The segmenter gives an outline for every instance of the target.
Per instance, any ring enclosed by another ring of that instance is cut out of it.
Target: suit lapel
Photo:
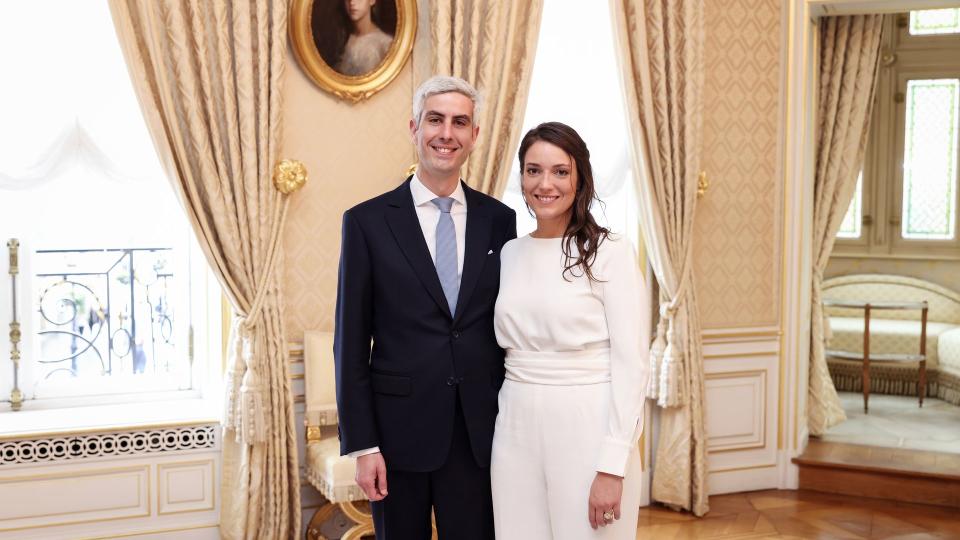
[[[393,192],[386,217],[389,226],[397,242],[408,261],[432,298],[447,315],[452,318],[434,264],[423,236],[422,230],[413,203],[413,199],[409,188],[410,178]],[[468,221],[470,215],[468,209]]]
[[[465,239],[464,266],[461,275],[460,286],[454,323],[458,320],[468,303],[477,283],[479,276],[488,256],[488,248],[490,240],[492,221],[483,202],[482,198],[477,196],[475,191],[463,184],[467,205],[467,219]]]

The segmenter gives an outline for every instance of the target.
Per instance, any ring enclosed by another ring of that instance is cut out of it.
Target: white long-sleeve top
[[[613,235],[601,243],[591,269],[598,281],[592,282],[577,268],[563,276],[564,260],[560,238],[538,239],[528,235],[508,242],[502,249],[500,290],[495,310],[495,328],[498,344],[507,351],[507,378],[513,369],[523,377],[532,372],[531,382],[542,384],[584,384],[609,381],[611,386],[607,432],[597,459],[597,471],[623,476],[630,453],[635,448],[642,430],[648,367],[649,321],[649,298],[632,245],[624,238]],[[512,358],[517,358],[517,365],[511,366]]]

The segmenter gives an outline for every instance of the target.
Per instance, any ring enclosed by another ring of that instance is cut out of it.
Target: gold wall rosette
[[[300,189],[307,182],[307,170],[305,166],[302,162],[296,160],[284,159],[277,163],[274,169],[273,178],[274,187],[283,194],[288,195]]]

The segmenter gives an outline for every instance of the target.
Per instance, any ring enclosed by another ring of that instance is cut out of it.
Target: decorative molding
[[[714,418],[713,424],[727,420],[749,418],[752,426],[746,431],[734,433],[712,433],[708,435],[708,452],[713,453],[764,448],[767,444],[767,410],[767,373],[764,368],[731,372],[711,373],[705,374],[705,401],[710,405],[710,392],[735,386],[739,388],[750,387],[753,393],[753,400],[747,404],[743,398],[736,401],[737,405],[749,405],[753,410],[723,411],[722,415]],[[735,400],[721,400],[729,406]],[[710,410],[719,411],[719,407],[713,405]],[[743,396],[747,391],[742,391],[737,394]]]
[[[216,506],[216,491],[214,483],[216,464],[212,458],[198,461],[159,463],[156,468],[158,492],[157,497],[157,515],[165,515],[214,510]],[[186,473],[199,474],[199,491],[195,497],[189,499],[171,500],[171,484],[176,483],[170,474],[184,474]]]
[[[0,498],[7,500],[15,496],[20,496],[20,506],[5,507],[6,512],[0,512],[0,532],[4,532],[43,527],[51,527],[83,523],[115,521],[149,516],[150,481],[148,465],[117,467],[76,471],[62,471],[50,474],[16,476],[0,478]],[[48,498],[58,502],[54,505],[38,503]],[[41,513],[25,513],[31,509],[54,510]],[[86,496],[76,497],[77,490],[87,490]],[[95,497],[93,493],[100,493],[110,498]],[[61,522],[50,518],[63,518]]]
[[[218,426],[214,424],[154,430],[147,430],[59,436],[50,438],[24,439],[0,442],[0,470],[7,466],[23,464],[71,462],[90,458],[139,456],[190,450],[213,449],[219,448]]]
[[[739,467],[734,467],[708,471],[712,474],[725,473],[730,472],[745,471],[763,469],[771,468],[775,468],[779,465],[776,463],[771,463],[767,464],[752,465]]]

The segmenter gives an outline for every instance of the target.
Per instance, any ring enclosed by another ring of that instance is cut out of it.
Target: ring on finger
[[[602,515],[604,521],[608,522],[612,522],[614,519],[615,514],[613,510],[606,510]]]

